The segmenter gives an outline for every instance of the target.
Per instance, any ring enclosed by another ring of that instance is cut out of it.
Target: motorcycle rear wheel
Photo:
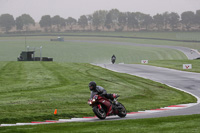
[[[93,111],[98,118],[101,119],[105,119],[106,117],[106,113],[103,109],[101,110],[96,106],[94,106],[93,109]]]
[[[125,106],[124,108],[123,104],[119,103],[119,106],[118,107],[122,108],[120,109],[119,110],[118,116],[122,118],[126,116],[127,112]]]

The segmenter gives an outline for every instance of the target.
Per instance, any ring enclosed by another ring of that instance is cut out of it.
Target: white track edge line
[[[199,97],[192,93],[179,88],[166,84],[168,86],[176,89],[184,92],[189,94],[193,96],[197,99],[197,103],[196,103],[193,105],[191,105],[193,103],[189,103],[191,106],[190,107],[195,105],[200,104],[200,97]],[[186,105],[188,104],[183,104]]]

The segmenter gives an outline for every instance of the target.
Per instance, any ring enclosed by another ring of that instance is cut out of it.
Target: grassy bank
[[[54,37],[28,37],[26,42],[27,46],[34,47],[38,47],[43,46],[42,52],[42,56],[47,57],[53,57],[54,61],[63,62],[68,62],[91,63],[110,63],[110,58],[114,53],[117,57],[117,64],[122,62],[127,63],[139,63],[142,59],[155,60],[177,60],[188,59],[182,52],[176,50],[164,48],[148,47],[131,46],[125,45],[106,44],[96,43],[74,42],[50,42],[50,38]],[[18,57],[22,50],[25,50],[25,41],[23,37],[15,37],[13,38],[0,38],[0,61],[16,61]],[[123,41],[128,42],[128,40],[109,40],[109,38],[88,38],[68,37],[64,40],[78,40],[83,39],[94,40],[98,39],[102,40],[117,41]],[[40,56],[40,52],[38,49],[36,52],[36,56]]]
[[[1,132],[10,133],[14,132],[17,133],[33,133],[37,132],[46,133],[52,133],[57,132],[61,133],[74,132],[80,133],[81,132],[100,133],[108,131],[111,133],[121,132],[132,133],[163,133],[199,133],[200,129],[199,123],[200,121],[200,115],[192,115],[188,116],[179,116],[160,118],[143,119],[137,120],[130,120],[112,121],[96,122],[90,123],[92,122],[84,123],[71,123],[55,124],[45,125],[29,126],[7,127],[1,127],[0,130]]]
[[[161,60],[157,61],[150,61],[149,65],[157,66],[160,67],[164,67],[174,69],[185,71],[192,72],[196,72],[200,73],[200,60]],[[183,64],[192,64],[192,69],[183,69]]]
[[[125,74],[121,74],[88,64],[72,63],[41,62],[0,62],[0,113],[0,123],[9,123],[24,122],[37,121],[49,119],[69,118],[74,117],[92,116],[94,115],[91,109],[87,104],[90,94],[88,87],[88,83],[93,80],[106,89],[110,93],[117,93],[121,95],[120,100],[126,107],[128,111],[135,111],[159,108],[175,104],[182,104],[190,102],[196,102],[196,99],[190,95],[179,91],[158,83],[148,80]],[[58,109],[58,116],[53,115],[54,109]]]

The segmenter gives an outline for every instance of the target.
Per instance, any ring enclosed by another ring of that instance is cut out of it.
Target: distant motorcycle
[[[102,97],[99,95],[95,95],[93,98],[88,101],[88,103],[91,107],[92,106],[93,111],[98,118],[100,119],[104,119],[108,116],[114,115],[118,115],[120,117],[125,117],[127,113],[126,109],[122,104],[117,101],[117,99],[119,96],[117,97],[112,101],[106,98]]]

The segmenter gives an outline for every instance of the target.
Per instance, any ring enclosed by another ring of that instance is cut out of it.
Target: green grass
[[[73,42],[51,42],[49,41],[51,37],[27,37],[27,45],[34,47],[38,47],[43,46],[42,52],[42,56],[49,57],[53,57],[54,61],[61,62],[68,62],[91,63],[110,63],[110,58],[114,53],[117,57],[117,64],[122,62],[127,63],[139,63],[142,59],[155,60],[177,60],[188,59],[182,52],[176,50],[164,48],[142,47],[122,45],[106,44],[95,43]],[[16,61],[21,51],[25,49],[24,38],[20,37],[15,37],[11,38],[0,38],[0,61]],[[79,38],[69,37],[65,40],[82,39],[89,39],[89,38]],[[39,51],[38,49],[35,56],[39,56]],[[99,39],[97,38],[91,38],[89,40],[95,39]],[[121,39],[121,41],[129,41]],[[104,38],[98,38],[101,39],[106,39]],[[119,42],[119,40],[114,40]],[[110,38],[105,38],[108,39]]]
[[[142,39],[135,39],[123,38],[119,38],[101,37],[71,37],[73,36],[69,37],[64,36],[65,40],[91,40],[108,41],[124,42],[128,42],[142,44],[147,44],[164,45],[177,46],[181,46],[190,48],[197,49],[200,51],[200,43],[186,42],[167,41],[162,40],[158,40]],[[49,41],[51,37],[52,38],[56,38],[57,36],[33,36],[31,37],[27,37],[27,42],[32,41],[36,43],[39,42],[36,40],[40,40],[43,41],[43,45],[44,45],[44,41]],[[25,38],[23,37],[0,37],[0,41],[3,40],[11,40],[16,41],[14,40],[20,41],[21,39],[21,44],[25,44],[24,43]],[[158,32],[160,33],[155,32],[154,34],[150,32],[141,32],[144,34],[148,34],[145,36],[150,36],[156,34],[157,34],[164,37],[167,35],[165,34],[173,34],[173,32],[165,33],[167,32]],[[197,32],[193,32],[194,36],[198,36],[200,34]],[[74,33],[74,35],[84,34],[88,34],[86,33]],[[116,34],[115,32],[111,32],[110,35],[114,35]],[[180,34],[191,34],[186,32],[181,33],[180,31]],[[59,36],[63,34],[59,34],[58,36]],[[87,33],[90,34],[92,33]],[[121,35],[123,35],[122,33]],[[4,43],[5,45],[5,42]]]
[[[159,118],[142,119],[138,120],[130,120],[110,121],[96,122],[90,123],[92,122],[72,123],[55,124],[45,125],[28,126],[6,127],[2,127],[0,128],[0,132],[5,133],[33,133],[37,132],[44,133],[53,133],[57,132],[61,133],[74,132],[78,133],[82,132],[87,133],[85,132],[96,133],[108,132],[111,133],[121,132],[132,133],[184,133],[199,133],[200,129],[199,123],[200,121],[200,115],[190,115],[188,116],[178,116]]]
[[[123,103],[129,112],[132,111],[137,111],[141,110],[154,109],[170,105],[187,103],[192,102],[196,102],[196,100],[193,96],[171,88],[159,83],[126,74],[121,74],[88,64],[73,63],[39,62],[0,62],[0,123],[11,123],[22,122],[39,121],[49,119],[69,118],[73,117],[94,116],[91,108],[87,104],[90,94],[88,87],[88,83],[91,81],[95,81],[106,89],[110,93],[117,93],[121,95],[119,101]],[[54,116],[53,113],[55,109],[58,109],[58,115]]]
[[[164,67],[174,69],[185,71],[192,72],[196,72],[200,73],[200,60],[160,60],[156,61],[150,61],[148,65],[151,65],[160,67]],[[183,69],[183,64],[192,64],[192,69]]]
[[[166,39],[181,40],[200,40],[200,32],[77,32],[73,33],[73,32],[71,33],[47,33],[49,34],[61,36],[64,35],[94,35],[113,36],[118,36],[133,37],[137,37],[156,38]],[[197,49],[200,51],[200,43],[184,42],[165,41],[161,40],[157,40],[139,39],[118,38],[102,37],[82,37],[78,36],[80,37],[63,37],[66,39],[71,39],[73,38],[81,40],[84,39],[91,40],[89,39],[96,40],[121,41],[126,42],[143,43],[148,44],[165,45],[182,46]],[[32,35],[41,35],[41,33],[36,33],[38,34],[29,34]],[[43,36],[39,38],[48,38],[50,37],[48,37]],[[56,38],[56,36],[52,36],[51,38]],[[2,39],[7,37],[1,37]],[[8,39],[12,39],[14,37],[12,37]],[[24,41],[24,37],[20,37],[23,39]],[[43,32],[42,34],[44,34]],[[29,38],[28,36],[27,38]]]

